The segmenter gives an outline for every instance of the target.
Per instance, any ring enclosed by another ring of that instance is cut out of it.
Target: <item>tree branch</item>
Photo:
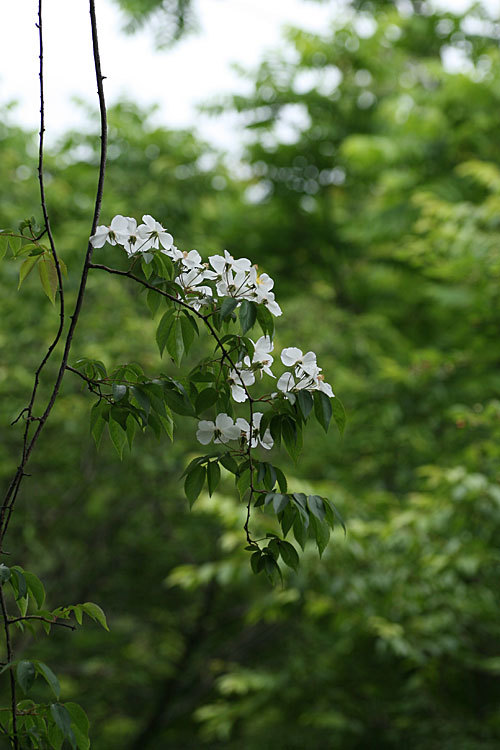
[[[3,542],[10,520],[15,501],[24,475],[24,469],[42,430],[51,412],[59,392],[65,372],[74,335],[83,303],[89,269],[93,251],[93,247],[89,240],[83,266],[79,289],[66,339],[59,369],[49,400],[42,415],[38,420],[38,425],[30,440],[26,437],[23,445],[22,458],[17,470],[7,490],[0,513],[0,553],[2,550]],[[95,234],[102,200],[105,173],[107,144],[107,119],[100,58],[95,10],[95,0],[89,0],[89,4],[94,63],[100,112],[101,130],[101,141],[99,174],[94,211],[90,235]],[[27,420],[28,425],[33,420]]]

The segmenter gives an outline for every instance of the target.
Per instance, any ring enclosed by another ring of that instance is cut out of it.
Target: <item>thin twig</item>
[[[17,734],[17,726],[16,707],[17,703],[16,696],[16,687],[14,674],[12,669],[9,669],[11,700],[12,726],[13,735],[12,744],[13,750],[19,750],[19,742]],[[6,646],[7,663],[12,662],[13,654],[8,622],[8,617],[5,602],[4,592],[2,587],[0,587],[0,604],[4,626]]]
[[[42,616],[34,615],[28,615],[15,618],[11,618],[7,620],[7,624],[10,625],[21,621],[30,620],[37,620],[42,621],[51,625],[56,625],[68,628],[72,630],[76,630],[76,626],[72,625],[72,624],[49,619]]]

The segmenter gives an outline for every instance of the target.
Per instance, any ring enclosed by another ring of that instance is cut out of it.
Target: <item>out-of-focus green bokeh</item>
[[[174,444],[141,437],[121,464],[106,438],[97,454],[87,424],[93,397],[70,374],[32,460],[9,534],[10,561],[38,574],[48,586],[50,606],[93,600],[107,611],[110,634],[90,624],[75,633],[18,637],[17,654],[43,659],[60,675],[64,700],[79,700],[92,720],[92,746],[97,750],[197,749],[414,748],[421,750],[495,750],[500,744],[500,622],[499,618],[500,528],[500,139],[499,25],[480,7],[464,16],[432,11],[422,1],[397,11],[392,3],[357,3],[345,22],[319,35],[289,30],[286,53],[271,55],[253,75],[253,93],[210,105],[213,111],[239,111],[248,142],[240,177],[230,174],[220,157],[189,134],[151,127],[148,113],[125,101],[111,109],[109,162],[102,216],[151,214],[166,224],[180,247],[208,254],[226,247],[234,256],[248,256],[273,276],[284,314],[277,324],[276,346],[311,347],[350,416],[344,439],[311,428],[298,466],[286,464],[296,490],[314,489],[333,499],[347,522],[347,535],[334,534],[321,562],[313,545],[308,546],[299,572],[274,589],[250,572],[242,529],[244,513],[228,476],[214,498],[202,497],[189,513],[179,476],[197,449],[194,420],[180,420]],[[6,260],[1,264],[0,333],[0,472],[5,483],[17,466],[22,426],[8,426],[26,403],[34,370],[58,322],[33,273],[17,292],[18,264]],[[121,279],[93,273],[72,357],[98,357],[109,366],[136,360],[151,374],[174,365],[159,360],[145,297]],[[47,157],[48,204],[57,245],[69,269],[68,298],[74,298],[90,225],[98,159],[97,126],[94,119],[86,132],[68,133]],[[0,131],[0,227],[10,227],[31,213],[37,214],[36,137],[15,126],[15,111],[5,111]],[[97,260],[112,265],[123,263],[115,247],[95,251]],[[441,60],[460,60],[460,69],[448,71]]]

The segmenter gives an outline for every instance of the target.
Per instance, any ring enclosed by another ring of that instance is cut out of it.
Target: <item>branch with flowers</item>
[[[133,218],[116,215],[108,226],[98,225],[104,186],[107,143],[107,123],[94,0],[89,0],[91,34],[101,122],[101,144],[95,204],[74,307],[68,315],[64,287],[67,270],[54,241],[46,199],[44,175],[44,97],[42,0],[38,0],[40,119],[38,171],[42,222],[32,217],[21,222],[17,230],[0,230],[0,257],[20,262],[18,288],[36,267],[43,290],[53,305],[57,301],[59,317],[51,342],[34,373],[33,384],[27,403],[12,424],[23,425],[19,463],[0,503],[0,554],[7,555],[5,539],[30,459],[57,401],[63,379],[68,372],[80,378],[96,400],[91,409],[91,432],[98,446],[105,427],[120,457],[137,432],[152,430],[158,437],[174,435],[174,421],[180,417],[194,419],[197,442],[216,449],[192,460],[184,471],[184,490],[191,507],[206,486],[210,496],[218,489],[223,470],[232,475],[245,510],[244,539],[254,574],[263,573],[273,582],[282,579],[280,562],[296,570],[300,559],[296,547],[286,538],[290,531],[303,550],[308,536],[314,538],[321,556],[336,523],[345,526],[335,506],[325,497],[290,491],[284,471],[264,456],[283,445],[295,462],[299,458],[304,427],[313,414],[326,432],[333,417],[341,433],[345,423],[344,409],[325,380],[314,353],[293,346],[282,349],[279,360],[286,369],[277,377],[274,372],[274,319],[283,314],[273,292],[274,281],[245,258],[236,259],[226,251],[203,260],[197,250],[181,251],[175,246],[173,237],[153,216],[143,215],[141,225]],[[46,609],[44,585],[37,576],[19,566],[0,563],[0,621],[3,625],[6,659],[0,663],[9,678],[10,700],[8,724],[0,728],[13,750],[29,746],[59,748],[65,744],[83,750],[89,748],[89,722],[82,708],[74,702],[60,703],[60,683],[49,666],[35,659],[16,659],[15,632],[50,632],[54,625],[70,631],[82,625],[84,614],[108,630],[105,612],[93,602]],[[94,270],[123,277],[141,286],[153,317],[161,313],[155,334],[160,356],[167,352],[178,367],[204,330],[212,340],[213,352],[196,363],[184,378],[167,373],[149,377],[138,364],[124,364],[109,372],[100,360],[82,359],[69,363],[89,279]],[[123,249],[129,262],[126,271],[93,262],[94,252],[106,244]],[[270,530],[264,539],[254,539],[252,525],[253,512],[273,514],[271,529],[281,528],[281,535]],[[48,361],[60,357],[46,401],[41,403],[40,386]],[[36,679],[45,681],[51,700],[36,704],[30,697]],[[247,335],[258,325],[262,335],[255,339]],[[14,616],[9,613],[12,603],[20,612]]]
[[[182,381],[164,373],[150,379],[137,364],[125,365],[108,374],[102,362],[80,360],[76,371],[99,397],[92,409],[92,432],[98,444],[105,426],[121,458],[127,442],[131,448],[136,431],[151,429],[159,436],[164,432],[173,439],[174,416],[197,418],[196,436],[200,444],[220,446],[219,450],[195,458],[184,471],[184,490],[191,507],[206,485],[210,496],[219,486],[222,468],[233,475],[241,499],[246,505],[245,537],[254,573],[264,572],[272,582],[281,578],[280,561],[296,569],[299,560],[295,547],[285,538],[290,531],[303,549],[308,536],[314,537],[321,555],[335,523],[344,524],[334,505],[324,497],[290,491],[283,470],[262,458],[262,452],[282,445],[296,462],[302,446],[302,431],[312,413],[326,432],[332,417],[342,433],[345,423],[344,408],[323,375],[314,352],[286,346],[279,357],[286,370],[277,379],[274,373],[274,319],[283,314],[273,292],[274,281],[245,258],[236,259],[229,253],[211,255],[205,262],[197,250],[182,251],[175,245],[173,236],[150,215],[144,215],[140,225],[134,218],[117,215],[108,226],[99,226],[90,241],[94,248],[102,248],[106,243],[124,250],[130,265],[127,271],[92,262],[90,268],[127,278],[147,289],[147,303],[154,317],[161,311],[155,337],[161,356],[166,351],[178,366],[204,328],[214,342],[214,353],[194,366]],[[276,515],[283,537],[269,531],[265,540],[256,540],[251,533],[251,515],[257,507]],[[263,334],[256,340],[246,335],[258,324]]]

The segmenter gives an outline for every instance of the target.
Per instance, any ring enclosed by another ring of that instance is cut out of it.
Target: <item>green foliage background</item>
[[[343,440],[311,431],[301,462],[288,468],[298,488],[331,496],[347,520],[348,536],[334,535],[320,563],[311,543],[299,572],[288,576],[285,587],[272,589],[250,573],[242,532],[244,516],[229,478],[213,498],[202,497],[189,514],[179,478],[188,458],[196,454],[195,423],[180,423],[173,445],[142,438],[120,464],[108,440],[97,454],[87,432],[91,395],[68,375],[58,404],[33,457],[9,540],[13,557],[47,583],[50,606],[93,599],[107,611],[110,634],[90,625],[75,633],[56,632],[49,640],[25,636],[16,643],[20,658],[42,658],[60,674],[64,700],[79,700],[93,721],[92,746],[99,750],[154,748],[446,748],[494,750],[500,741],[500,667],[498,595],[500,525],[499,272],[500,180],[498,126],[500,71],[497,25],[480,9],[463,18],[414,3],[414,13],[399,14],[392,3],[357,3],[358,13],[320,37],[298,30],[288,31],[288,55],[271,55],[252,76],[253,94],[210,105],[213,111],[235,110],[251,136],[245,155],[246,180],[231,174],[220,157],[190,134],[150,127],[148,113],[125,101],[110,110],[110,158],[102,216],[150,213],[166,223],[180,247],[210,253],[225,247],[236,256],[248,256],[273,276],[284,315],[278,324],[277,347],[296,345],[315,350],[327,376],[349,411],[349,425]],[[8,426],[25,404],[34,368],[56,325],[56,315],[32,275],[17,293],[17,265],[8,261],[1,265],[0,340],[1,474],[5,481],[17,466],[21,428]],[[110,276],[92,276],[73,355],[100,358],[109,366],[136,360],[152,374],[161,366],[154,341],[154,326],[139,291]],[[87,237],[96,178],[98,138],[83,131],[67,134],[48,156],[49,208],[60,253],[69,267],[68,295],[74,295]],[[34,136],[15,125],[15,113],[5,110],[0,132],[0,227],[15,224],[37,205]],[[464,56],[464,72],[448,73],[440,62],[443,48],[452,46]],[[115,248],[99,249],[99,263],[119,264]],[[293,111],[304,124],[293,133],[281,124]],[[359,14],[375,19],[371,36],[364,33]]]

